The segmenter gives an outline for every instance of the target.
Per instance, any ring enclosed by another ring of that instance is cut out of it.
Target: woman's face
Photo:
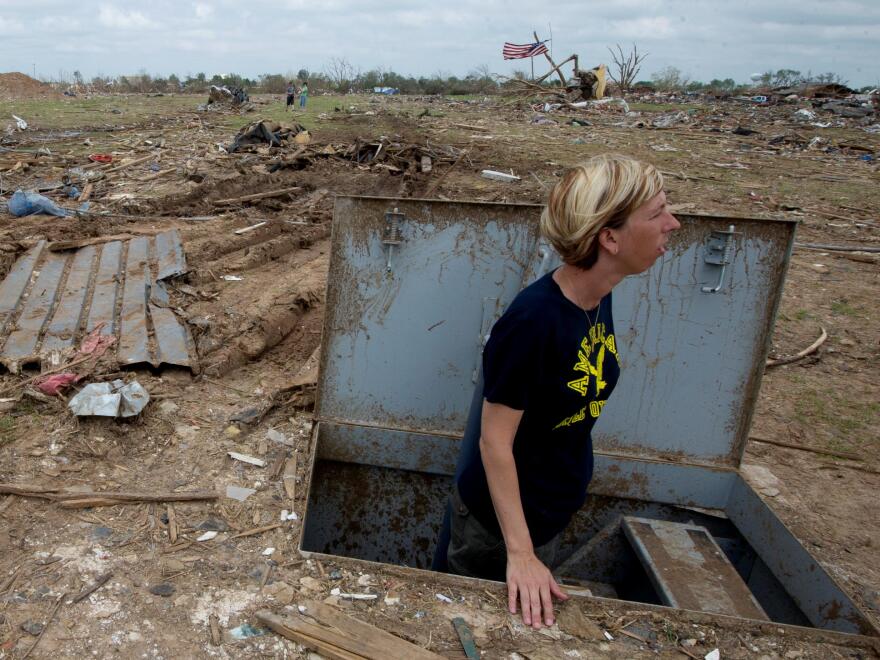
[[[612,230],[618,247],[617,258],[623,265],[628,274],[637,274],[646,270],[662,255],[666,252],[666,246],[671,232],[679,228],[680,224],[667,208],[665,191],[661,191],[633,212],[620,229]]]

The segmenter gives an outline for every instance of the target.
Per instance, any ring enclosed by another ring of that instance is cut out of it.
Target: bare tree
[[[325,67],[325,73],[329,82],[335,87],[336,91],[343,92],[348,91],[349,86],[356,76],[356,71],[346,58],[339,58],[333,57]]]
[[[672,66],[665,66],[662,70],[651,75],[652,80],[656,89],[666,92],[682,91],[686,88],[690,81],[689,75],[683,74],[681,70]]]
[[[610,53],[616,70],[616,76],[614,70],[609,70],[609,74],[612,79],[618,86],[622,93],[629,91],[639,72],[643,61],[648,55],[648,53],[639,54],[637,50],[637,46],[633,43],[631,52],[624,53],[620,45],[616,44],[617,52],[609,48]]]

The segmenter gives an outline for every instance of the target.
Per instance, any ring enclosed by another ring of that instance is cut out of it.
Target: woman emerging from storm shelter
[[[439,547],[434,569],[507,582],[510,613],[521,607],[523,623],[537,627],[554,624],[552,598],[567,599],[551,573],[561,536],[575,512],[583,506],[593,470],[592,428],[614,388],[620,374],[612,313],[612,288],[625,277],[646,271],[665,252],[670,233],[681,226],[667,208],[662,176],[653,166],[619,155],[601,155],[567,171],[551,192],[541,218],[541,230],[559,254],[564,264],[521,291],[493,328],[483,354],[483,382],[481,423],[469,429],[463,441],[457,480],[449,505],[450,540],[447,548]]]

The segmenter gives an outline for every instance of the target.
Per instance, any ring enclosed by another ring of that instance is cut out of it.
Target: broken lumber
[[[138,235],[158,235],[162,230],[140,230],[136,233],[117,234],[101,236],[93,238],[76,240],[56,241],[48,243],[48,251],[55,252],[76,249],[83,247],[117,241],[126,241],[136,237]]]
[[[880,253],[880,247],[870,246],[851,246],[824,244],[795,243],[794,247],[803,249],[839,252],[857,252]]]
[[[151,153],[147,155],[127,162],[108,169],[102,171],[107,174],[123,170],[129,167],[139,164],[143,163],[153,158],[154,158],[154,154]]]
[[[57,499],[54,494],[58,492],[58,488],[47,488],[35,486],[17,486],[10,484],[0,484],[0,494],[17,495],[23,497],[29,497],[47,499]]]
[[[292,187],[278,190],[252,194],[243,196],[212,201],[212,205],[217,206],[221,206],[230,205],[281,196],[295,192],[300,191],[302,187]]]
[[[238,235],[242,235],[249,232],[268,224],[266,220],[252,225],[248,226],[234,231],[234,234]]]
[[[792,363],[800,360],[815,352],[827,339],[827,333],[822,326],[819,338],[809,346],[796,354],[788,357],[776,359],[768,359],[765,364],[766,367],[773,367]]]
[[[551,66],[551,71],[543,78],[549,77],[554,72],[558,73],[562,88],[565,89],[567,85],[567,82],[563,74],[560,70],[560,67],[565,63],[572,59],[575,56],[572,56],[558,65],[554,61],[547,50],[545,49],[543,54]],[[533,34],[536,43],[541,42],[535,30]],[[574,69],[578,69],[576,65]]]
[[[47,620],[34,643],[22,657],[22,660],[26,660],[31,654],[39,643],[52,622],[66,595],[66,593],[62,593],[58,598]]]
[[[378,660],[388,658],[406,658],[410,660],[439,660],[440,656],[365,622],[342,613],[323,603],[307,602],[305,606],[305,615],[298,614],[280,616],[263,609],[256,614],[257,619],[276,633],[327,654],[334,658],[369,658]]]
[[[79,493],[73,494],[69,493],[54,498],[60,500],[61,508],[70,509],[87,508],[105,506],[113,506],[125,504],[137,504],[147,502],[192,501],[215,500],[219,497],[213,492],[192,492],[188,493],[145,494],[127,493]]]
[[[78,603],[83,600],[102,587],[105,583],[109,581],[113,574],[113,571],[108,571],[97,578],[91,586],[85,589],[78,595],[71,600],[73,604]]]
[[[255,535],[281,527],[285,523],[275,523],[267,525],[240,532],[229,537],[230,540],[233,539],[245,537]]]
[[[196,491],[176,493],[140,493],[107,491],[109,492],[61,492],[55,488],[46,488],[35,486],[16,486],[12,484],[0,484],[0,494],[7,494],[60,501],[63,508],[80,508],[84,506],[94,506],[130,503],[188,501],[213,500],[218,499],[217,493],[213,491]],[[82,504],[87,501],[99,501],[103,504]]]
[[[458,123],[451,124],[456,127],[465,129],[473,131],[485,132],[489,132],[490,129],[485,127],[470,124]]]
[[[282,480],[283,486],[287,495],[292,502],[294,502],[295,496],[295,485],[297,465],[297,455],[294,453],[287,461],[285,465]]]
[[[864,457],[859,454],[851,452],[831,450],[799,445],[782,441],[774,440],[759,436],[751,435],[748,439],[759,443],[768,444],[808,452],[851,460],[864,461]]]
[[[446,177],[457,165],[462,158],[467,152],[467,150],[462,150],[460,154],[448,169],[447,169],[430,185],[425,194],[426,199],[432,196]]]

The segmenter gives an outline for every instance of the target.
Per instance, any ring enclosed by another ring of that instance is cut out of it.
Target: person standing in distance
[[[464,438],[457,479],[450,503],[451,529],[446,561],[449,572],[507,582],[509,612],[521,610],[523,622],[536,628],[554,624],[553,598],[567,599],[551,573],[561,536],[575,512],[582,508],[594,468],[591,431],[620,374],[612,313],[612,288],[624,278],[647,270],[666,250],[670,234],[681,226],[668,209],[661,174],[654,166],[620,155],[599,155],[567,171],[552,190],[541,218],[541,231],[560,255],[563,265],[522,290],[493,328],[483,354],[484,384],[480,425]]]
[[[293,81],[291,80],[288,84],[286,90],[286,103],[285,112],[289,110],[293,112],[293,106],[295,97],[296,89]]]
[[[300,91],[299,104],[300,109],[305,109],[308,97],[308,81],[303,81],[302,87]]]

